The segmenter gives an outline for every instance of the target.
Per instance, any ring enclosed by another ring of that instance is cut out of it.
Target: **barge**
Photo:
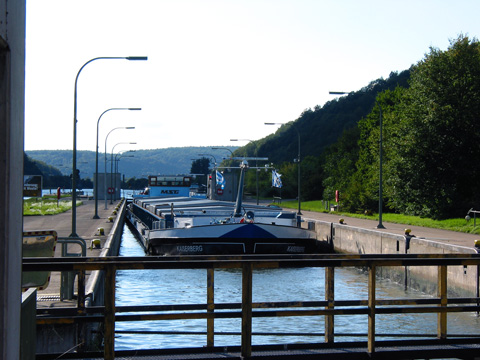
[[[299,254],[316,252],[316,232],[301,227],[302,218],[295,211],[288,211],[276,206],[264,206],[247,204],[242,201],[244,176],[248,165],[244,160],[241,166],[241,172],[236,202],[219,201],[185,196],[179,196],[187,193],[182,187],[186,187],[191,181],[185,177],[176,184],[165,181],[158,183],[158,179],[168,179],[164,177],[154,177],[154,181],[150,181],[151,188],[147,194],[141,197],[135,197],[128,207],[126,218],[147,252],[154,255],[221,255],[244,254]],[[157,196],[160,191],[164,196]]]

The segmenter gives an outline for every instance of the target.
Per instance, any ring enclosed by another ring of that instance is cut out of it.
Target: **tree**
[[[190,172],[192,174],[200,175],[204,175],[206,176],[201,176],[196,178],[194,182],[204,184],[208,181],[206,181],[206,177],[210,172],[210,160],[205,157],[201,157],[203,158],[193,160]]]
[[[445,218],[453,216],[463,216],[469,208],[480,202],[480,167],[478,163],[480,156],[480,128],[478,124],[478,117],[480,113],[480,43],[475,39],[471,40],[461,34],[456,40],[452,40],[447,51],[431,48],[425,59],[417,64],[413,71],[409,90],[399,105],[397,120],[399,124],[397,141],[395,145],[397,154],[392,161],[392,185],[394,189],[392,204],[398,211],[435,218]]]
[[[323,167],[324,176],[323,183],[324,187],[323,198],[326,200],[333,200],[335,197],[335,190],[340,191],[342,200],[342,208],[346,210],[355,210],[363,205],[358,202],[359,198],[357,191],[353,191],[350,184],[356,169],[356,162],[358,161],[359,151],[358,144],[360,132],[358,126],[345,131],[336,143],[328,148],[325,155],[325,161]]]

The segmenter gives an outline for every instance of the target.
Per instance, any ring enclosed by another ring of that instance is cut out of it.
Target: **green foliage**
[[[476,234],[480,234],[480,226],[474,227],[474,223],[473,220],[467,221],[463,218],[454,218],[439,220],[429,219],[417,216],[396,214],[394,213],[383,213],[382,217],[383,221],[391,223],[404,224],[408,226],[418,226],[448,230]],[[337,212],[330,212],[325,209],[325,202],[321,201],[308,201],[300,203],[302,210],[338,214],[339,216],[352,217],[364,219],[374,220],[378,221],[378,215],[376,214],[370,216],[356,213],[350,213],[345,211]],[[281,207],[296,209],[299,204],[295,201],[283,201]]]
[[[461,215],[474,204],[478,204],[480,200],[480,184],[477,180],[480,175],[480,168],[477,161],[480,155],[480,128],[477,123],[480,112],[480,44],[461,35],[451,43],[450,47],[446,52],[431,48],[425,59],[416,65],[412,73],[411,86],[398,106],[396,117],[398,134],[392,166],[391,181],[394,188],[392,206],[400,212],[440,219]]]
[[[203,158],[193,160],[192,163],[190,171],[191,174],[206,174],[210,173],[210,161],[208,158],[202,157]]]
[[[355,165],[358,159],[359,146],[358,148],[359,130],[358,125],[345,131],[336,143],[329,147],[326,152],[323,168],[324,175],[323,180],[324,189],[323,198],[327,200],[331,200],[335,198],[335,191],[339,189],[342,199],[342,203],[354,208],[361,205],[356,203],[358,197],[351,183],[355,170]]]
[[[53,215],[67,211],[72,208],[72,201],[59,201],[57,205],[57,199],[49,199],[51,198],[43,199],[32,198],[24,200],[23,209],[23,216],[46,215]],[[84,204],[80,201],[76,201],[77,206]]]
[[[210,161],[208,158],[202,157],[203,158],[193,160],[191,165],[190,174],[194,174],[197,175],[194,181],[194,183],[199,184],[204,184],[208,183],[206,178],[211,171],[210,168]]]
[[[303,160],[301,164],[301,195],[302,199],[320,199],[324,190],[322,180],[324,176],[322,162],[322,157],[306,156]]]
[[[384,210],[439,219],[462,216],[466,210],[480,202],[480,183],[474,180],[480,178],[480,167],[476,161],[480,155],[480,128],[477,120],[480,113],[480,45],[477,40],[460,35],[456,40],[452,40],[447,52],[432,48],[426,58],[411,68],[410,87],[398,87],[383,91],[376,96],[372,111],[358,122],[358,133],[345,133],[326,152],[324,170],[324,198],[332,200],[335,189],[341,190],[343,208],[353,212],[376,209],[378,202],[380,151],[380,134],[379,121],[381,112],[383,127],[383,190]],[[348,147],[349,143],[358,145]]]
[[[122,187],[125,189],[141,190],[145,189],[148,185],[148,179],[146,178],[142,178],[138,179],[134,177],[132,177],[127,180],[127,181],[122,183]]]
[[[359,149],[357,144],[359,137],[358,122],[369,114],[375,102],[376,95],[385,90],[393,90],[400,86],[406,86],[410,74],[408,70],[399,73],[392,72],[387,80],[379,79],[358,91],[341,98],[327,102],[323,107],[317,105],[314,110],[306,109],[296,121],[280,126],[275,134],[269,136],[257,142],[259,156],[267,157],[277,165],[282,176],[283,185],[282,198],[297,198],[297,178],[296,168],[292,168],[293,159],[298,156],[298,135],[300,133],[302,165],[301,195],[303,199],[321,198],[332,199],[336,190],[340,190],[344,200],[351,202],[351,207],[359,207],[370,206],[373,200],[369,198],[371,192],[365,192],[360,184],[353,177],[357,176],[355,166],[358,156]],[[242,153],[243,148],[239,148],[236,153]]]

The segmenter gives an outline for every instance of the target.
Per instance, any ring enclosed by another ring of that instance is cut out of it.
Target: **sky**
[[[118,151],[193,146],[241,146],[275,132],[277,126],[265,126],[265,122],[287,123],[298,118],[304,110],[334,99],[329,91],[356,91],[379,78],[387,78],[392,71],[402,71],[422,60],[432,47],[447,50],[451,40],[463,34],[480,39],[480,1],[474,0],[219,0],[27,0],[25,118],[25,150],[71,150],[73,145],[74,103],[75,80],[77,76],[77,149],[95,151],[98,124],[99,152]],[[148,61],[130,61],[123,59],[99,59],[81,67],[94,57],[148,56]],[[115,110],[103,112],[112,108],[141,108],[141,111]],[[230,139],[246,139],[234,143]]]

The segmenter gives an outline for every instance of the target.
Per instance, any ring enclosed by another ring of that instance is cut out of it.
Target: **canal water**
[[[189,270],[137,270],[119,271],[117,275],[116,294],[116,306],[154,305],[205,304],[207,299],[206,278],[206,269]],[[139,322],[116,322],[116,330],[115,349],[121,350],[194,347],[206,346],[206,319],[192,320],[151,321]],[[302,268],[300,269],[261,269],[253,272],[253,302],[298,301],[324,301],[324,268]],[[252,339],[252,345],[323,342],[324,316],[311,317],[253,318],[253,333],[267,333],[267,335],[255,335]],[[436,335],[437,314],[406,314],[392,315],[376,315],[377,340],[394,339],[396,337],[382,338],[377,334],[388,334],[397,333],[408,334],[412,337],[422,334]],[[337,268],[335,272],[335,300],[364,300],[368,298],[368,276],[357,268]],[[215,270],[215,303],[241,303],[241,269]],[[335,341],[366,341],[366,336],[368,320],[367,315],[335,315]],[[476,313],[450,313],[448,317],[448,334],[480,334],[480,319]],[[408,298],[428,298],[429,296],[414,291],[404,290],[402,286],[386,280],[377,280],[377,299]],[[120,252],[120,256],[145,256],[144,251],[129,229],[125,225]],[[215,319],[215,333],[241,333],[241,319]],[[240,335],[215,335],[215,346],[240,345]],[[162,332],[158,334],[128,333],[129,331]],[[167,332],[193,332],[197,334],[164,334]],[[272,333],[288,333],[292,335],[277,335]]]

